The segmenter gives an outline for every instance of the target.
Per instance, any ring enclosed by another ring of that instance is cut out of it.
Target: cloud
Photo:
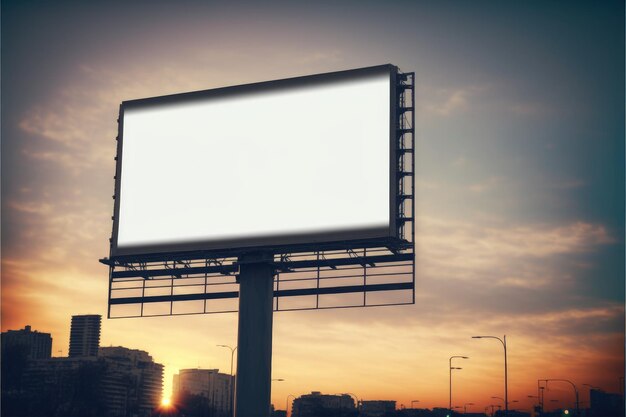
[[[34,142],[22,145],[22,153],[33,160],[53,163],[76,177],[90,170],[95,171],[109,163],[114,158],[119,104],[125,100],[164,95],[256,81],[263,78],[263,68],[257,68],[256,79],[247,79],[250,75],[249,66],[258,65],[253,54],[230,51],[197,50],[186,48],[181,51],[176,64],[165,65],[157,59],[157,64],[144,63],[140,66],[128,64],[113,68],[88,64],[79,65],[72,84],[62,86],[46,101],[29,109],[20,119],[18,125],[22,131],[36,138]],[[299,51],[293,65],[300,72],[312,71],[343,61],[343,54],[338,48],[325,51],[314,49],[310,51]],[[267,54],[275,59],[263,60],[266,70],[278,67],[286,59],[279,52],[268,50]],[[225,53],[240,64],[236,68],[226,67]],[[289,70],[283,66],[281,72],[287,75]],[[214,80],[221,80],[217,86]]]
[[[475,193],[484,193],[492,190],[496,188],[503,183],[504,179],[500,177],[491,177],[484,181],[473,184],[467,187],[468,190]]]
[[[46,214],[51,212],[52,206],[49,204],[36,201],[28,201],[24,202],[12,201],[7,202],[7,206],[14,210],[27,214]]]
[[[296,59],[297,63],[308,65],[312,64],[325,63],[330,63],[335,64],[343,61],[343,53],[339,50],[335,49],[335,50],[314,51],[307,54]]]
[[[205,64],[183,69],[165,65],[152,66],[153,70],[146,72],[144,67],[134,67],[130,65],[113,69],[83,64],[78,67],[73,84],[62,86],[45,102],[30,109],[21,117],[18,127],[36,139],[32,142],[22,145],[22,153],[29,158],[39,161],[51,162],[73,176],[83,175],[90,171],[94,173],[112,166],[112,162],[115,154],[115,138],[117,134],[117,120],[120,103],[124,100],[176,93],[182,91],[191,91],[211,87],[211,76],[222,74],[220,69],[211,69]],[[202,61],[204,57],[196,57],[194,61]]]
[[[426,91],[424,95],[430,101],[418,103],[418,107],[417,111],[420,115],[424,114],[442,117],[448,117],[459,112],[465,111],[469,106],[471,100],[475,99],[476,95],[485,90],[485,87],[473,86],[469,86],[453,89],[441,89],[430,92]]]
[[[437,190],[441,188],[440,184],[434,181],[429,181],[422,179],[417,179],[416,178],[415,183],[416,190]]]
[[[579,189],[587,186],[588,184],[587,182],[582,180],[576,179],[571,179],[571,180],[553,183],[551,186],[552,188],[560,190],[566,190]]]
[[[524,102],[520,103],[516,103],[512,104],[509,108],[510,112],[517,116],[545,117],[553,115],[556,111],[554,109],[543,103],[537,102]]]
[[[38,184],[34,190],[8,197],[5,202],[6,211],[3,215],[7,216],[13,225],[20,226],[9,235],[5,235],[3,259],[30,259],[33,263],[44,262],[49,267],[70,264],[91,264],[99,252],[100,257],[106,255],[108,237],[111,230],[110,218],[113,204],[109,196],[89,188],[82,188],[82,183]]]
[[[450,164],[454,167],[460,168],[463,167],[467,166],[468,162],[467,158],[464,156],[460,156],[453,160],[454,161]]]
[[[541,225],[509,226],[486,226],[475,223],[456,222],[441,218],[420,217],[416,225],[418,266],[421,272],[433,276],[444,276],[448,279],[475,280],[479,282],[488,279],[495,285],[516,287],[549,285],[569,279],[566,271],[557,266],[560,255],[574,255],[592,251],[603,245],[617,242],[602,225],[580,222],[557,226]]]

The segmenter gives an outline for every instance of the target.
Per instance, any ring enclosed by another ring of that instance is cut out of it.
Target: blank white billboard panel
[[[232,93],[197,95],[188,100],[162,101],[150,99],[123,103],[121,115],[121,145],[118,187],[117,229],[113,246],[120,253],[146,253],[146,248],[163,248],[190,244],[193,249],[274,245],[342,239],[390,236],[390,192],[390,129],[392,89],[390,73],[378,71],[368,75],[277,87],[236,90]]]

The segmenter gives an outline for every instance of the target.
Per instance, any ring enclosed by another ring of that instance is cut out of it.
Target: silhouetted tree
[[[101,388],[101,382],[106,369],[103,363],[83,363],[78,369],[67,370],[56,374],[54,383],[46,382],[33,386],[29,392],[29,415],[45,417],[99,417],[108,415],[107,407]]]
[[[214,409],[212,408],[208,398],[204,396],[191,394],[184,391],[179,393],[174,400],[174,406],[180,413],[187,417],[214,417],[216,413]]]

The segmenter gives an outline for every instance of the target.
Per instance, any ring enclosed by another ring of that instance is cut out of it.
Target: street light
[[[508,415],[508,377],[507,356],[506,335],[504,335],[503,340],[495,336],[472,336],[472,338],[478,339],[485,338],[489,338],[496,339],[502,343],[504,350],[504,370],[505,376],[504,381],[505,395],[504,399],[505,409],[505,415]]]
[[[540,405],[540,401],[539,396],[531,395],[527,395],[528,398],[536,398],[537,400],[538,405],[536,406],[539,407]],[[534,403],[531,407],[531,413],[535,406],[534,407]]]
[[[580,415],[579,412],[579,395],[578,390],[575,384],[569,380],[563,379],[548,379],[544,380],[546,383],[546,388],[548,384],[548,382],[566,382],[572,385],[573,388],[575,393],[576,407],[576,413],[577,417]]]
[[[545,386],[541,386],[541,382],[546,382],[546,380],[538,380],[538,389],[539,403],[541,412],[542,414],[544,410],[545,390]]]
[[[503,398],[495,396],[492,396],[491,399],[498,399],[502,401],[503,401],[504,404],[505,400]],[[500,405],[498,405],[498,408],[500,408]]]
[[[412,400],[411,403],[411,407],[413,410],[413,403],[417,403],[421,401],[417,400]]]
[[[470,358],[466,356],[462,356],[454,355],[456,356],[451,356],[449,359],[449,408],[451,415],[452,413],[452,405],[451,407],[452,399],[452,370],[460,370],[463,368],[456,367],[452,367],[452,359],[456,358],[463,359],[468,359]]]
[[[471,403],[465,403],[463,409],[464,407],[464,414],[467,413],[467,406],[470,405],[474,405],[476,404],[469,402]]]
[[[281,382],[285,381],[284,379],[280,378],[276,379],[271,379],[271,381],[276,381]]]
[[[229,402],[230,414],[234,416],[234,409],[233,405],[234,401],[233,388],[233,368],[234,354],[237,349],[237,345],[234,348],[228,345],[215,345],[218,347],[228,348],[231,352],[230,376],[229,387],[230,394]]]
[[[503,401],[504,402],[505,400],[503,398],[495,396],[490,397],[493,399],[498,399]]]

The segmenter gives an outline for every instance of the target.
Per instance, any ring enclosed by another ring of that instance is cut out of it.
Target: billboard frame
[[[415,231],[414,223],[415,211],[414,195],[415,191],[415,74],[411,72],[403,73],[397,69],[394,132],[391,142],[394,149],[395,160],[390,167],[394,173],[396,195],[391,196],[396,215],[395,223],[398,238],[386,240],[370,239],[288,246],[265,248],[266,261],[274,266],[274,311],[282,311],[415,304],[415,255],[414,251]],[[237,250],[207,250],[120,256],[100,259],[109,269],[108,318],[122,318],[221,313],[238,311],[236,307],[221,307],[216,304],[229,299],[236,300],[239,295],[239,278],[246,253],[250,254],[251,247]],[[355,304],[329,305],[321,302],[322,297],[334,297],[342,294],[361,295],[362,299]],[[279,300],[286,299],[300,300],[307,297],[315,297],[314,302],[308,306],[291,307]],[[193,311],[179,310],[177,305],[201,301],[203,307]],[[391,298],[378,302],[376,297],[370,298],[368,294],[393,294],[402,294],[403,299]],[[168,308],[155,314],[152,306],[166,303]],[[138,308],[133,312],[119,313],[117,308]],[[196,291],[199,280],[201,289]],[[116,183],[119,179],[118,165]]]
[[[155,97],[125,101],[120,106],[118,125],[114,199],[113,227],[110,243],[110,255],[109,262],[133,262],[211,257],[236,256],[251,252],[262,251],[273,253],[299,252],[370,247],[403,247],[404,243],[399,231],[398,198],[403,198],[399,195],[398,184],[399,176],[397,164],[398,158],[397,151],[398,117],[402,110],[399,104],[400,93],[397,88],[399,71],[395,65],[387,64],[377,66],[284,79]],[[376,74],[389,75],[390,85],[389,98],[389,227],[365,228],[331,232],[282,234],[274,236],[249,237],[224,240],[201,240],[183,243],[169,243],[150,245],[140,245],[129,247],[118,247],[120,210],[123,151],[124,113],[127,109],[134,109],[147,106],[157,106],[244,94],[345,81]]]

